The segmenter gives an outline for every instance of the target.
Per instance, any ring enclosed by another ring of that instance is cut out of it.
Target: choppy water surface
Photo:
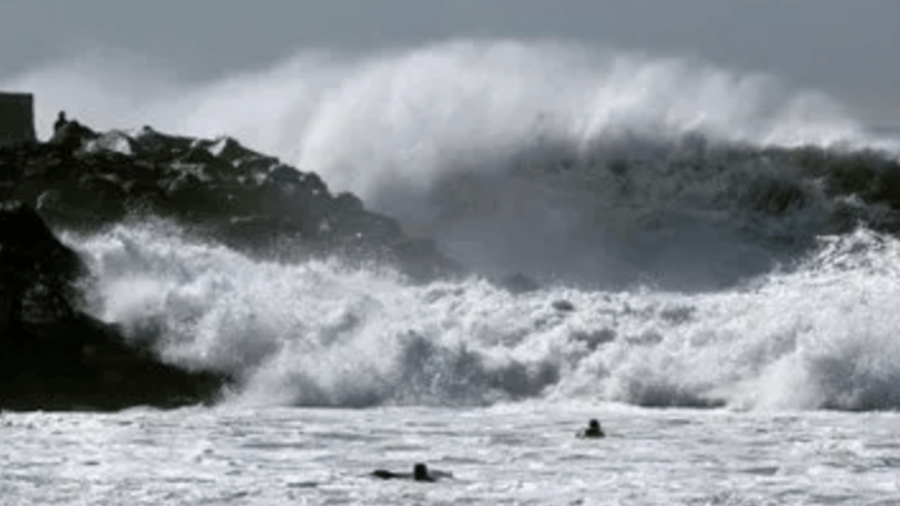
[[[701,505],[809,504],[894,505],[900,495],[900,418],[896,413],[853,414],[830,412],[743,413],[681,409],[651,410],[614,405],[528,403],[475,409],[387,408],[361,410],[277,408],[186,409],[172,412],[133,410],[117,414],[2,414],[0,491],[6,504],[512,504],[678,504]],[[454,476],[436,483],[376,480],[367,474],[378,467],[405,472],[419,460]],[[579,440],[573,433],[591,417],[600,417],[609,436],[604,440]]]

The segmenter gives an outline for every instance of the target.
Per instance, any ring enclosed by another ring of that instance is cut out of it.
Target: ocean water
[[[473,272],[459,279],[414,284],[384,266],[350,268],[333,259],[265,262],[201,240],[164,221],[128,222],[89,237],[63,232],[62,238],[84,256],[92,271],[84,286],[93,315],[123,324],[128,339],[151,342],[167,362],[226,371],[241,381],[216,407],[158,411],[138,408],[120,413],[2,413],[0,493],[9,504],[458,504],[900,504],[900,388],[900,313],[900,246],[884,204],[830,195],[818,178],[790,163],[800,146],[881,150],[885,159],[898,157],[900,140],[890,129],[870,129],[837,103],[815,91],[795,90],[771,76],[743,74],[689,59],[665,58],[551,42],[466,40],[372,54],[301,52],[289,60],[206,82],[190,82],[129,55],[99,53],[39,66],[24,75],[0,78],[5,87],[32,89],[38,96],[39,130],[46,131],[59,108],[97,129],[150,124],[160,130],[200,136],[227,134],[323,178],[332,190],[356,192],[370,209],[396,217],[409,234],[430,237]],[[374,480],[366,474],[377,468],[407,471],[420,460],[454,477],[431,484]],[[538,282],[536,291],[515,294],[492,281],[517,272]],[[573,438],[589,418],[600,418],[610,437],[596,442]]]
[[[894,505],[900,496],[900,440],[897,413],[784,412],[770,413],[683,409],[654,410],[613,404],[528,402],[480,408],[381,407],[361,410],[308,408],[194,408],[165,412],[137,409],[115,414],[2,414],[0,490],[7,505],[54,504],[217,504],[230,505],[349,504],[776,505]],[[433,483],[375,479],[368,474],[377,468],[409,472],[414,461],[453,475]],[[589,417],[600,417],[609,437],[602,440],[580,440],[573,436]]]

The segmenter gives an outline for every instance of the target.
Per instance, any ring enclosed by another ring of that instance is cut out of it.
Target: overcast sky
[[[646,51],[654,55],[699,57],[727,68],[773,73],[798,87],[818,89],[835,96],[871,121],[900,123],[900,0],[253,0],[0,0],[0,77],[13,75],[37,63],[97,47],[127,49],[164,61],[179,71],[197,78],[225,73],[232,69],[264,65],[304,47],[360,49],[388,46],[409,46],[464,36],[573,39],[584,43]]]

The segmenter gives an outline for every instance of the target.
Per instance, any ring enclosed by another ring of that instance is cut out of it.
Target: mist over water
[[[132,55],[101,51],[41,67],[8,81],[8,87],[32,90],[38,95],[39,130],[45,133],[59,108],[98,128],[152,126],[158,129],[199,136],[231,135],[254,148],[277,155],[300,169],[319,172],[334,191],[350,191],[360,196],[369,208],[398,218],[408,233],[436,238],[446,252],[472,267],[497,276],[517,270],[542,279],[619,285],[651,281],[677,288],[728,284],[766,270],[774,260],[750,241],[735,237],[738,232],[695,214],[717,209],[708,202],[720,198],[721,188],[694,188],[692,199],[708,201],[695,206],[670,189],[683,178],[659,173],[672,156],[684,157],[683,149],[657,145],[681,140],[686,134],[702,135],[714,142],[745,142],[761,145],[858,145],[873,141],[837,104],[815,92],[791,91],[770,76],[737,74],[700,62],[551,42],[464,40],[366,55],[305,51],[283,62],[205,82],[187,82],[157,64]],[[624,195],[621,180],[601,169],[611,160],[646,152],[649,163],[641,172],[640,191],[651,198]],[[674,240],[647,229],[662,214],[676,222],[661,227],[685,238]],[[692,261],[697,249],[723,259],[709,269],[708,260]],[[642,253],[653,249],[658,259]]]
[[[557,43],[472,40],[364,55],[309,51],[270,66],[202,82],[187,81],[167,69],[131,55],[102,52],[40,66],[22,76],[0,77],[2,86],[36,93],[39,131],[46,133],[59,108],[96,129],[150,125],[162,131],[209,137],[226,134],[303,170],[319,172],[332,191],[353,191],[372,209],[398,218],[408,233],[435,238],[443,250],[479,273],[461,280],[411,286],[398,274],[378,268],[350,270],[335,262],[263,263],[197,240],[159,223],[122,225],[96,237],[65,237],[91,262],[94,312],[105,320],[122,322],[131,339],[149,341],[174,363],[227,370],[242,380],[232,402],[338,406],[397,404],[471,405],[532,398],[609,400],[651,406],[727,406],[737,408],[888,409],[900,407],[893,385],[900,377],[900,347],[895,339],[898,240],[863,228],[835,233],[843,207],[798,171],[757,156],[736,159],[729,145],[760,152],[764,147],[827,146],[897,150],[891,138],[874,135],[831,100],[815,92],[791,90],[774,77],[736,73],[699,62]],[[522,271],[543,284],[539,291],[516,295],[486,282],[486,278]],[[797,189],[805,205],[766,212],[764,197],[772,187]]]

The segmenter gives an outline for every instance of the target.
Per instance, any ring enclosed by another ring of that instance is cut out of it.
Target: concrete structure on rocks
[[[18,93],[0,92],[0,147],[23,142],[34,142],[36,138],[34,123],[34,108],[33,95],[29,93]]]

